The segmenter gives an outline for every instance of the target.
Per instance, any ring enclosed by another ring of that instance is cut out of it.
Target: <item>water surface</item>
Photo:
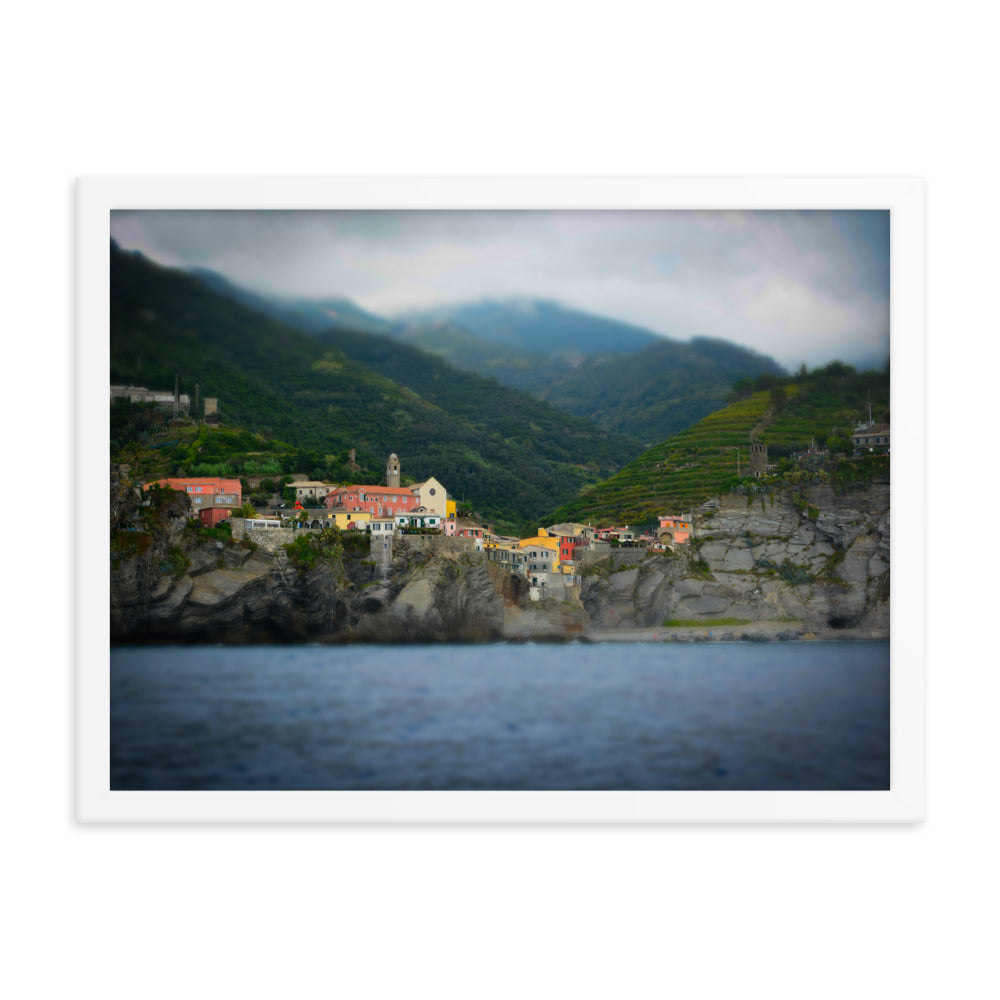
[[[889,787],[889,645],[883,642],[809,643],[614,643],[558,645],[482,645],[115,648],[111,654],[111,789],[796,789],[884,789]]]

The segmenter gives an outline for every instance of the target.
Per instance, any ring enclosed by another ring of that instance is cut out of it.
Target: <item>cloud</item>
[[[889,228],[887,212],[503,211],[125,211],[112,213],[112,233],[123,246],[138,249],[166,264],[209,267],[246,286],[271,293],[313,297],[341,295],[380,315],[480,298],[539,297],[636,324],[670,337],[715,336],[770,354],[787,366],[820,364],[836,358],[857,364],[880,364],[889,353]]]

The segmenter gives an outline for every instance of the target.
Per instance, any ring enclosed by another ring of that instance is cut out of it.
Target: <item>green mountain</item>
[[[486,340],[451,322],[442,322],[395,326],[387,332],[396,339],[442,358],[455,367],[494,379],[508,387],[529,392],[540,398],[556,383],[568,376],[573,371],[573,365],[563,358],[529,353]]]
[[[190,272],[211,290],[283,323],[308,332],[318,333],[333,328],[346,328],[371,332],[385,332],[392,326],[389,322],[362,309],[345,297],[331,297],[320,299],[282,297],[256,293],[235,284],[216,272],[201,268],[194,268]]]
[[[585,414],[602,428],[641,439],[648,445],[668,438],[722,406],[734,382],[746,377],[756,377],[763,374],[786,375],[785,370],[770,358],[722,340],[697,338],[687,343],[663,339],[629,355],[605,355],[588,359],[542,395],[546,401],[567,412],[579,415]]]
[[[887,419],[889,402],[889,374],[856,371],[849,366],[836,362],[794,379],[762,376],[753,387],[745,378],[732,395],[741,397],[644,453],[607,480],[582,490],[579,495],[550,514],[546,523],[570,522],[649,524],[660,514],[682,514],[732,486],[738,470],[746,476],[751,437],[767,445],[770,462],[808,448],[813,440],[818,446],[828,442],[835,451],[850,444],[842,440],[862,418],[866,418],[870,392],[874,419]]]
[[[569,416],[543,403],[381,337],[334,330],[323,336],[310,335],[217,293],[191,275],[155,265],[140,254],[124,252],[111,243],[111,381],[171,389],[178,375],[182,392],[218,397],[222,419],[266,440],[258,446],[265,453],[270,438],[288,442],[296,449],[293,471],[342,477],[348,449],[354,448],[363,471],[380,481],[388,453],[398,453],[406,475],[418,480],[434,475],[457,497],[500,528],[518,528],[536,520],[554,504],[575,494],[583,484],[603,478],[637,452],[635,442],[598,430],[586,420]]]
[[[444,324],[458,326],[480,339],[517,354],[537,355],[577,362],[593,354],[611,351],[628,353],[657,342],[657,335],[634,325],[568,308],[549,301],[526,298],[504,300],[485,300],[409,313],[397,318],[402,326],[423,327]]]
[[[366,312],[346,299],[283,299],[249,291],[208,270],[191,272],[215,291],[299,329],[316,334],[332,329],[386,334],[403,343],[440,357],[453,366],[495,380],[507,387],[527,392],[566,412],[591,420],[601,428],[650,445],[669,437],[720,407],[732,384],[740,378],[787,373],[772,359],[723,340],[699,338],[686,342],[668,339],[632,325],[533,299],[489,300],[410,313],[394,323]]]
[[[686,342],[665,338],[628,324],[563,308],[553,303],[534,300],[513,300],[505,302],[485,301],[410,314],[388,332],[396,338],[443,357],[453,365],[494,377],[504,385],[524,390],[567,412],[588,418],[602,428],[641,440],[648,446],[669,437],[720,407],[735,380],[764,374],[785,375],[785,370],[772,359],[723,340],[699,338]]]

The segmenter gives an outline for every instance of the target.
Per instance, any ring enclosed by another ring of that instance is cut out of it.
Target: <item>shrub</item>
[[[180,579],[187,571],[190,565],[190,560],[184,554],[178,546],[171,546],[168,551],[167,558],[160,563],[160,568],[165,572],[169,572],[174,579]]]
[[[340,561],[344,553],[343,536],[337,528],[324,528],[321,532],[302,532],[291,542],[283,546],[293,564],[301,570],[310,570],[321,561]]]

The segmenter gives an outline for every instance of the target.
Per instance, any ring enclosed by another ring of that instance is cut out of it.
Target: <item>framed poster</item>
[[[915,822],[923,812],[923,184],[909,179],[86,178],[78,185],[78,755],[77,816],[83,822]]]

